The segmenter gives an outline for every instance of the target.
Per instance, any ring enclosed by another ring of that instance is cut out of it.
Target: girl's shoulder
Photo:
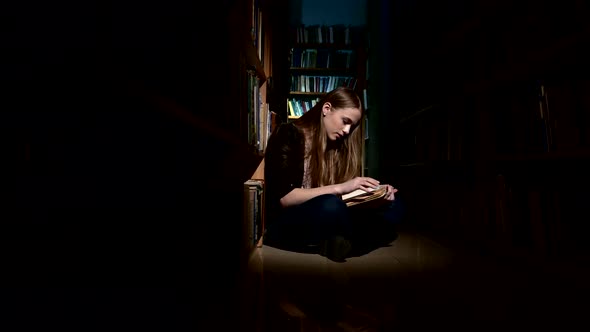
[[[297,130],[298,132],[298,129],[293,122],[285,122],[278,125],[277,130]]]
[[[275,131],[275,134],[284,138],[301,138],[303,134],[301,130],[295,126],[292,122],[286,122],[279,125],[278,125]]]
[[[286,122],[278,125],[273,131],[269,139],[267,146],[267,152],[276,150],[280,150],[283,154],[288,151],[298,151],[304,148],[305,140],[304,134],[292,123]]]

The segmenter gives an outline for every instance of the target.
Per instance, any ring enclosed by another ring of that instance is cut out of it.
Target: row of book
[[[337,76],[315,75],[291,75],[290,90],[292,92],[303,92],[322,93],[326,93],[338,87],[342,86],[356,89],[357,79],[356,77],[348,76]]]
[[[297,117],[301,116],[313,107],[319,101],[319,97],[315,98],[309,100],[292,98],[288,100],[288,104],[289,114],[290,117]]]
[[[292,68],[324,68],[345,69],[349,69],[354,67],[356,60],[356,51],[349,49],[312,48],[303,48],[295,47],[291,49],[290,64]]]
[[[330,44],[355,46],[362,45],[364,41],[363,37],[365,29],[365,26],[356,26],[344,24],[324,25],[317,24],[309,25],[302,24],[291,28],[291,38],[295,43],[306,44]]]
[[[269,103],[265,103],[262,98],[259,83],[259,79],[253,71],[254,70],[249,70],[248,91],[248,108],[247,112],[248,116],[248,134],[248,143],[256,148],[257,151],[261,153],[265,150],[268,139],[270,135],[272,125],[275,120],[276,114],[269,110]]]

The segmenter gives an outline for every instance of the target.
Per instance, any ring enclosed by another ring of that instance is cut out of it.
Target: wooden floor
[[[23,260],[19,271],[29,277],[0,288],[0,303],[2,307],[1,331],[181,331],[299,332],[316,331],[553,331],[590,331],[588,316],[590,293],[590,260],[535,261],[451,248],[421,234],[413,232],[400,232],[397,239],[362,256],[349,258],[346,262],[336,263],[316,254],[295,253],[267,246],[257,249],[250,258],[249,273],[238,276],[244,281],[239,300],[235,301],[235,289],[229,261],[208,246],[197,251],[198,259],[188,260],[192,255],[182,256],[182,270],[166,268],[153,258],[154,268],[129,274],[139,266],[130,259],[125,259],[126,265],[99,264],[92,270],[93,282],[82,282],[83,273],[70,266],[71,275],[60,269],[66,281],[39,284],[57,270],[54,265],[43,265],[43,269],[23,269],[34,260]],[[45,249],[47,259],[59,252]],[[4,268],[6,276],[17,270]],[[165,255],[165,260],[174,260],[173,256]]]
[[[319,255],[291,252],[267,246],[258,249],[251,258],[251,269],[257,277],[260,297],[252,297],[257,304],[252,311],[243,311],[259,322],[251,326],[253,330],[273,332],[285,331],[423,331],[442,330],[463,331],[532,330],[547,328],[563,331],[590,327],[590,323],[584,318],[590,306],[586,303],[590,294],[588,266],[559,263],[543,264],[520,260],[494,257],[480,253],[450,249],[420,234],[401,231],[399,237],[388,246],[378,248],[363,256],[350,258],[344,263],[333,262]]]

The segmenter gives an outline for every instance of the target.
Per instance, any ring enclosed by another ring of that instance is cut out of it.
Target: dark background
[[[2,323],[24,331],[54,325],[61,330],[193,330],[215,323],[232,330],[236,310],[235,281],[239,278],[238,247],[242,183],[256,164],[235,134],[235,71],[230,44],[234,26],[226,20],[233,0],[203,3],[175,0],[167,1],[51,1],[20,1],[2,5],[0,12],[0,100],[0,141],[3,170],[0,180],[2,207],[0,236],[3,277],[7,280],[2,292]],[[588,80],[586,6],[579,1],[513,2],[507,1],[456,1],[444,4],[434,1],[368,1],[373,70],[370,90],[376,138],[369,149],[374,174],[399,186],[417,225],[439,234],[466,234],[467,242],[480,242],[487,225],[450,225],[452,219],[464,222],[483,210],[481,201],[470,198],[484,195],[500,170],[505,171],[515,193],[529,193],[534,188],[551,186],[563,195],[562,216],[569,228],[572,251],[588,248],[583,238],[589,228],[581,222],[588,196],[587,154],[544,161],[524,158],[525,153],[513,153],[506,163],[491,163],[490,136],[470,124],[487,122],[479,115],[496,111],[485,99],[500,87],[514,87],[540,78]],[[461,114],[464,156],[459,163],[441,163],[435,158],[419,156],[398,121],[405,116],[432,104],[443,105],[449,115]],[[464,105],[478,105],[475,111],[454,113],[447,110],[472,109]],[[276,16],[287,17],[286,7],[276,6]],[[416,162],[426,165],[417,169],[399,166]]]
[[[72,331],[109,330],[194,330],[209,324],[234,324],[232,317],[238,266],[238,244],[241,215],[241,182],[250,165],[240,157],[246,152],[236,139],[226,138],[232,113],[228,83],[234,73],[230,74],[227,11],[233,1],[202,2],[174,1],[15,1],[3,4],[0,10],[0,85],[0,142],[2,163],[0,233],[4,284],[0,302],[3,308],[0,321],[4,330],[32,331],[41,327]]]

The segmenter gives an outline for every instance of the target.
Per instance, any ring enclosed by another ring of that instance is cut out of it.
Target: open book
[[[348,206],[365,205],[370,202],[374,203],[378,203],[385,202],[386,186],[381,185],[367,192],[366,190],[358,189],[350,193],[341,196],[343,200]],[[373,204],[370,205],[373,206]]]

